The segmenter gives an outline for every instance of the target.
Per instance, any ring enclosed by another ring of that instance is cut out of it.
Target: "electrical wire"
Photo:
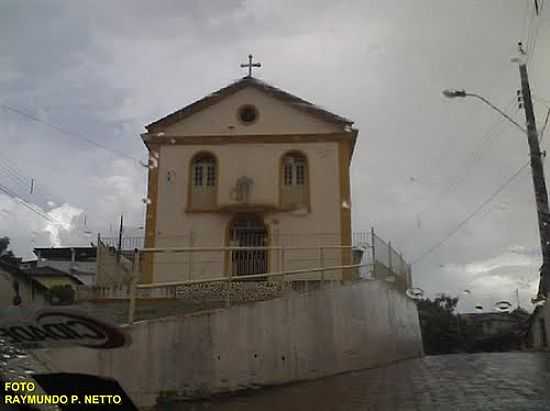
[[[549,119],[550,115],[550,108],[547,112],[545,120],[543,125],[541,129],[539,138],[542,140],[544,136],[545,131],[548,124]]]
[[[511,183],[518,177],[520,176],[522,172],[531,163],[528,161],[523,165],[510,177],[492,194],[471,213],[463,220],[445,237],[439,241],[418,257],[414,259],[411,263],[411,265],[416,263],[424,258],[441,246],[447,241],[455,234],[469,221],[488,204],[495,198]],[[542,133],[539,137],[539,142],[543,142],[544,136]]]
[[[39,189],[37,180],[30,178],[13,166],[6,160],[0,158],[0,172],[3,172],[4,176],[11,180],[14,185],[18,188],[21,193],[25,193],[25,195],[17,195],[21,198],[27,198],[32,197],[40,201],[44,204],[48,204],[48,200],[42,193],[42,188]],[[33,192],[30,192],[31,184],[34,185]],[[46,190],[45,195],[49,194]]]
[[[530,27],[527,48],[527,54],[528,52],[527,60],[527,64],[532,60],[536,50],[536,46],[539,35],[539,31],[542,24],[541,14],[542,12],[544,3],[541,2],[537,13],[534,6],[531,12]]]
[[[511,176],[502,184],[498,188],[495,192],[494,192],[466,217],[458,224],[442,239],[436,243],[427,250],[413,260],[410,264],[416,264],[437,249],[443,245],[458,232],[465,225],[473,218],[488,204],[495,198],[525,170],[529,166],[530,162],[528,161],[523,165]]]
[[[483,151],[494,138],[503,134],[501,130],[505,123],[502,119],[499,119],[494,122],[484,134],[483,136],[478,139],[478,143],[475,149],[470,154],[464,165],[459,169],[467,171],[459,175],[453,176],[448,184],[440,193],[435,200],[431,201],[423,208],[419,212],[415,213],[417,220],[434,206],[440,204],[442,199],[454,192],[457,188],[461,186],[471,174],[472,169],[477,165],[482,158]],[[508,103],[505,108],[507,112],[516,100],[515,95]],[[405,249],[415,236],[412,232],[411,234],[404,243],[406,244]],[[517,114],[517,108],[515,112]]]
[[[19,204],[23,206],[52,224],[59,225],[66,225],[61,222],[54,219],[53,218],[34,206],[30,203],[19,197],[12,191],[8,188],[0,184],[0,191],[1,191],[13,199]]]
[[[27,119],[44,125],[64,135],[80,139],[88,143],[89,144],[102,149],[116,155],[133,161],[137,163],[141,166],[143,166],[143,162],[136,158],[123,152],[99,143],[84,135],[72,132],[65,129],[50,122],[41,119],[32,114],[17,108],[8,105],[4,103],[0,103],[0,107],[7,111],[15,113]]]
[[[530,15],[529,10],[530,12],[530,8],[529,6],[531,2],[531,0],[524,0],[525,2],[525,6],[524,17],[522,20],[522,26],[519,38],[522,39],[523,44],[527,46],[528,32],[528,23]]]

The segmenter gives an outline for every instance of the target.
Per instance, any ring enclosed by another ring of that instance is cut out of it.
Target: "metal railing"
[[[148,257],[154,261],[156,276],[178,278],[189,280],[210,277],[215,272],[240,276],[273,272],[280,272],[332,265],[340,265],[344,258],[351,257],[352,246],[328,245],[320,246],[244,246],[210,247],[162,247],[151,249],[140,249],[140,255],[154,254]]]
[[[185,257],[172,258],[164,257],[156,264],[167,265],[172,265],[174,269],[183,270],[182,277],[188,280],[203,276],[211,276],[212,272],[228,271],[239,272],[247,274],[253,274],[265,271],[279,271],[306,268],[314,266],[320,261],[321,250],[305,252],[305,248],[292,250],[291,245],[308,244],[317,247],[336,242],[340,239],[338,233],[317,233],[313,234],[301,233],[278,233],[276,238],[272,239],[276,246],[286,247],[289,252],[267,251],[257,248],[250,250],[242,249],[231,256],[230,267],[226,267],[224,251],[198,256],[194,253],[190,253]],[[352,237],[352,246],[368,251],[368,260],[373,266],[373,274],[378,277],[394,276],[406,278],[409,286],[411,282],[411,268],[403,256],[392,246],[391,242],[386,242],[371,229],[370,232],[353,232]],[[164,235],[157,238],[161,245],[167,246],[168,244],[183,245],[193,248],[206,244],[200,244],[193,233],[179,235]],[[144,237],[133,236],[122,238],[122,250],[128,250],[141,249],[144,244]],[[103,243],[114,248],[118,247],[118,238],[102,238]],[[339,257],[325,253],[325,265],[331,262],[336,265]],[[250,243],[241,245],[260,246],[265,244]]]
[[[203,285],[208,288],[208,284],[219,283],[224,286],[215,290],[225,295],[225,305],[230,305],[237,292],[232,286],[249,289],[259,282],[279,284],[284,291],[301,283],[304,290],[341,281],[343,272],[348,271],[347,279],[372,278],[386,280],[403,292],[412,286],[411,267],[390,242],[385,242],[371,228],[371,232],[353,232],[351,245],[329,245],[340,237],[334,233],[303,234],[280,233],[272,240],[279,245],[267,246],[198,246],[195,235],[161,236],[161,244],[190,245],[183,247],[178,246],[172,247],[142,248],[144,237],[126,237],[122,239],[122,249],[134,265],[129,285],[130,309],[129,321],[134,319],[136,295],[139,299],[176,297],[181,289]],[[147,257],[151,260],[156,274],[161,273],[160,277],[177,279],[177,281],[168,281],[151,284],[137,284],[142,277],[141,265]],[[113,239],[101,239],[108,244],[116,244]],[[299,246],[305,242],[315,246]],[[130,253],[127,246],[135,246]],[[247,282],[246,287],[241,286]]]
[[[323,256],[326,250],[351,250],[353,246],[324,246],[322,247],[194,247],[150,248],[136,249],[133,259],[134,263],[129,290],[128,324],[132,324],[135,318],[136,302],[138,291],[145,290],[172,288],[175,292],[160,292],[161,295],[177,295],[177,288],[204,284],[221,283],[225,286],[225,306],[229,307],[232,303],[232,288],[233,284],[244,281],[259,280],[267,280],[278,283],[283,295],[290,289],[289,285],[296,276],[307,275],[307,281],[304,281],[306,293],[309,282],[317,282],[320,289],[324,288],[327,284],[341,283],[342,278],[327,278],[327,272],[341,272],[348,270],[357,271],[362,268],[371,269],[371,264],[325,265]],[[279,251],[284,257],[284,253],[293,250],[309,250],[318,248],[321,266],[301,269],[240,275],[234,275],[232,271],[226,274],[210,277],[177,281],[161,282],[149,284],[137,284],[141,274],[139,265],[143,255],[150,254],[164,254],[221,251],[225,252],[262,251]],[[358,279],[357,275],[351,274],[348,279]]]

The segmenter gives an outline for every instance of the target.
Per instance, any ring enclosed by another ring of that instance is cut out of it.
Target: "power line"
[[[540,27],[542,23],[541,17],[541,13],[543,8],[544,2],[537,3],[538,0],[534,0],[535,3],[531,11],[531,16],[529,26],[529,34],[527,42],[527,51],[528,55],[527,60],[527,64],[531,61],[535,53],[536,49],[536,45],[538,38]]]
[[[530,15],[529,10],[530,12],[530,7],[529,7],[531,0],[524,0],[525,2],[525,6],[524,17],[522,23],[522,27],[520,35],[519,39],[520,37],[525,45],[526,43],[527,45],[528,37],[528,23]]]
[[[99,143],[88,137],[84,135],[75,133],[67,130],[61,127],[49,122],[41,119],[37,117],[32,114],[22,110],[5,104],[0,102],[0,107],[6,110],[17,114],[27,119],[43,124],[48,127],[55,130],[60,133],[67,136],[72,137],[78,138],[94,146],[102,149],[118,156],[134,161],[140,165],[143,165],[141,161],[138,159],[121,151],[111,148],[105,145]]]
[[[528,161],[523,165],[509,178],[492,194],[471,213],[454,228],[449,234],[411,262],[412,265],[424,258],[431,253],[441,246],[447,241],[455,234],[469,221],[499,194],[512,182],[518,177],[521,173],[530,163],[530,161]],[[539,140],[542,142],[544,136],[540,134]]]
[[[22,185],[23,186],[29,186],[30,180],[28,181],[24,178],[22,177],[7,166],[0,161],[0,171],[4,170],[4,172],[7,176],[12,178],[16,180],[17,183]]]
[[[36,198],[46,204],[48,203],[48,199],[47,199],[41,194],[42,189],[37,189],[37,183],[36,179],[27,176],[17,168],[11,164],[6,160],[0,157],[0,172],[4,171],[4,174],[7,178],[12,180],[13,184],[27,196],[31,195],[32,197]],[[32,184],[34,188],[32,194],[30,191]]]
[[[411,264],[415,264],[430,254],[444,244],[466,224],[479,212],[499,194],[511,183],[521,174],[521,172],[529,166],[530,162],[528,161],[523,165],[510,177],[494,192],[464,219],[449,233],[441,240],[439,241],[419,256],[412,261]]]
[[[23,206],[41,217],[46,220],[50,223],[58,225],[65,225],[64,223],[57,221],[49,216],[39,209],[35,207],[30,203],[19,197],[8,188],[0,184],[0,190],[12,198],[19,204],[23,205]]]
[[[540,136],[541,136],[540,139],[542,140],[544,136],[545,131],[548,124],[549,119],[550,115],[550,108],[547,112],[545,120],[542,129],[541,127]]]
[[[487,144],[496,137],[502,135],[501,127],[505,124],[501,119],[497,119],[489,128],[482,137],[478,139],[478,143],[475,149],[469,153],[470,155],[467,160],[465,165],[460,168],[467,171],[463,173],[454,176],[449,183],[440,193],[435,200],[430,202],[416,214],[418,220],[422,214],[423,214],[432,208],[435,204],[439,204],[442,199],[452,193],[465,182],[467,178],[471,173],[472,169],[482,158],[482,150],[486,148]],[[515,96],[505,105],[505,110],[508,110],[517,98]],[[406,244],[410,242],[413,237],[412,235],[406,240]]]

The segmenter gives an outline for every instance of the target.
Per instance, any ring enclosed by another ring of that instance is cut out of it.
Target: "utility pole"
[[[530,152],[530,162],[536,202],[541,246],[543,261],[540,271],[540,280],[537,298],[546,298],[550,289],[550,216],[547,191],[542,160],[543,154],[541,153],[535,119],[525,58],[523,58],[519,65],[519,69],[521,81],[521,92],[525,113],[528,143]],[[521,43],[519,43],[520,52],[524,54]]]
[[[123,216],[121,213],[120,219],[119,234],[117,252],[117,260],[120,260],[121,250],[122,246],[122,242],[123,224]]]

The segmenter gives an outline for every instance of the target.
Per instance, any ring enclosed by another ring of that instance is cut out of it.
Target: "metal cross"
[[[261,67],[261,63],[252,63],[252,61],[253,57],[251,53],[248,57],[249,60],[248,64],[241,64],[240,67],[243,68],[248,67],[248,76],[246,77],[252,77],[252,67]]]

